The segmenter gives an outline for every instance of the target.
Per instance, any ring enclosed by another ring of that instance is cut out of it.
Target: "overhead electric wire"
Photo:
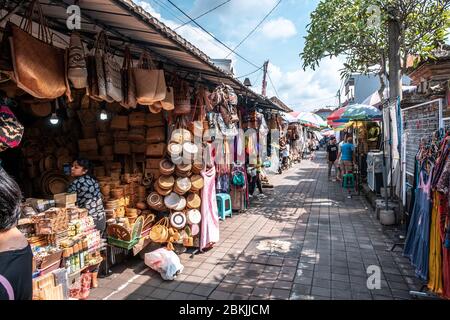
[[[193,20],[197,20],[202,17],[217,9],[226,4],[230,2],[232,0],[228,0],[224,2],[209,10],[198,16],[194,18],[193,19]],[[191,21],[188,21],[175,28],[174,31],[175,31],[184,26],[188,24]]]
[[[201,29],[208,34],[215,40],[218,42],[233,53],[234,53],[240,58],[256,68],[259,68],[259,66],[252,62],[236,52],[223,42],[207,30],[197,22],[192,19],[191,17],[175,4],[170,0],[166,0],[177,9],[191,21]]]
[[[274,10],[278,7],[282,0],[279,0],[277,4],[272,8],[258,24],[255,28],[253,28],[247,36],[233,49],[233,51],[237,50],[237,48],[241,46],[258,28],[269,16]],[[231,52],[225,57],[226,59],[231,53]]]
[[[277,97],[280,97],[275,86],[274,85],[270,76],[269,72],[267,72],[268,77],[271,84],[275,92]]]
[[[235,77],[237,79],[249,76],[257,72],[263,68],[263,66],[261,66],[261,67],[255,70],[254,71],[247,74],[241,76]]]
[[[159,0],[153,0],[154,2],[158,4],[162,7],[166,9],[166,11],[170,13],[170,15],[177,19],[179,21],[183,24],[189,23],[190,21],[185,22],[177,16],[173,9],[166,4]],[[209,41],[208,42],[212,44],[217,48],[221,50],[224,49],[220,46],[214,41],[208,38],[205,39]],[[204,34],[196,28],[192,28],[194,31],[195,32],[203,36]]]

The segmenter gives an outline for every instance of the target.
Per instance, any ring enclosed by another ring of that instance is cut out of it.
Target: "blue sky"
[[[320,0],[283,0],[280,4],[257,30],[236,51],[256,65],[261,66],[265,60],[270,60],[269,73],[274,86],[268,80],[268,96],[276,95],[274,87],[283,101],[296,110],[309,111],[324,106],[337,104],[336,93],[341,84],[339,70],[342,66],[341,62],[336,59],[323,61],[321,67],[315,71],[310,70],[302,71],[299,54],[303,48],[309,16]],[[198,23],[233,49],[263,18],[276,4],[280,0],[233,0],[218,9],[197,20]],[[177,32],[212,58],[224,58],[231,52],[217,42],[192,23],[177,29]],[[133,0],[170,27],[175,28],[188,19],[166,0]],[[192,17],[196,17],[223,2],[225,0],[170,0]],[[233,59],[235,75],[240,77],[257,69],[232,53],[229,58]],[[261,92],[262,70],[249,76],[255,91]]]

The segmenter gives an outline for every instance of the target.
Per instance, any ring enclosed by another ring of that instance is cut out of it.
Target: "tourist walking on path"
[[[336,138],[332,137],[326,149],[327,153],[328,167],[328,180],[331,180],[331,173],[333,166],[335,171],[336,179],[338,179],[338,174],[339,176],[337,165],[336,163],[338,154],[338,147],[336,143]]]
[[[355,162],[355,151],[354,153],[355,148],[353,143],[353,139],[352,137],[348,137],[345,142],[341,147],[340,151],[342,166],[342,171],[343,175],[353,172],[353,166]]]

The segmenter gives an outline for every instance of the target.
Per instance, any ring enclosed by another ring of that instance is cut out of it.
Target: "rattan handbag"
[[[169,237],[169,233],[168,229],[170,225],[169,219],[166,217],[164,217],[153,225],[150,231],[149,236],[152,241],[158,243],[162,243],[167,242],[167,241]]]

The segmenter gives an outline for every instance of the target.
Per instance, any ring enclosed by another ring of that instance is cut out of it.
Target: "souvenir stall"
[[[450,205],[449,201],[450,175],[450,128],[445,131],[436,132],[428,138],[422,138],[415,159],[413,211],[409,222],[407,235],[404,250],[404,255],[409,258],[415,269],[416,276],[427,283],[429,292],[446,299],[450,299],[450,252],[449,213]]]
[[[258,150],[258,141],[249,139],[239,133],[239,127],[258,128],[266,137],[268,132],[264,118],[254,113],[244,122],[244,104],[240,102],[232,87],[188,78],[188,73],[162,67],[147,50],[122,45],[120,51],[110,46],[111,42],[106,32],[100,31],[92,43],[92,50],[87,50],[86,39],[76,32],[71,32],[69,47],[63,48],[36,41],[29,28],[22,29],[8,22],[3,33],[0,64],[1,75],[0,92],[2,108],[11,113],[24,134],[20,144],[12,138],[12,148],[0,153],[1,166],[17,180],[28,200],[24,203],[20,228],[27,236],[35,254],[35,299],[63,298],[83,299],[87,297],[91,283],[89,271],[96,269],[102,261],[107,264],[119,261],[114,253],[128,253],[131,249],[135,255],[149,244],[156,243],[170,250],[181,247],[204,251],[219,241],[219,215],[228,215],[231,201],[233,210],[245,210],[248,206],[248,181],[246,169],[252,150]],[[97,230],[87,208],[81,208],[78,194],[68,192],[72,161],[78,158],[88,159],[93,165],[91,176],[96,180],[106,217],[106,230]],[[39,1],[31,1],[25,14],[30,28],[34,10],[43,13]],[[46,34],[52,34],[44,16],[40,13],[38,23]],[[34,47],[30,51],[24,43]]]
[[[341,131],[340,136],[343,140],[346,135],[352,137],[355,148],[355,155],[357,166],[355,169],[357,177],[356,181],[358,192],[360,192],[362,183],[368,179],[369,185],[373,191],[379,192],[381,185],[379,182],[375,188],[375,172],[380,169],[375,169],[374,164],[382,154],[380,150],[382,147],[382,112],[377,108],[372,106],[357,104],[342,108],[335,111],[327,118],[329,125]],[[368,155],[370,160],[371,168],[368,167]]]

